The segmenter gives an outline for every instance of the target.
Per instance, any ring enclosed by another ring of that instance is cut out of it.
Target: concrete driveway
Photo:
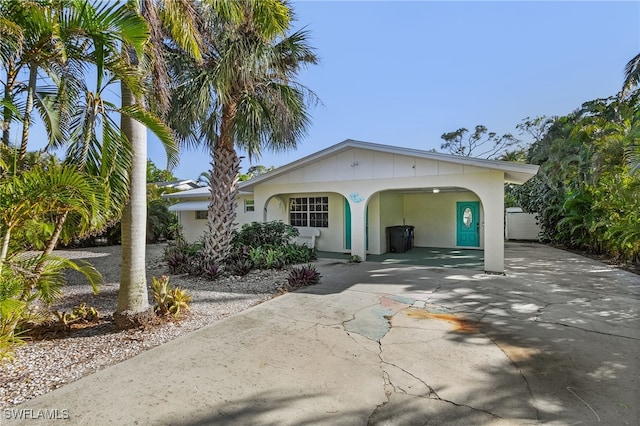
[[[584,424],[629,425],[640,424],[640,277],[573,254],[536,244],[506,244],[507,276],[488,275],[472,271],[412,266],[391,266],[370,262],[351,264],[328,259],[318,263],[323,276],[321,285],[275,299],[87,377],[15,408],[31,416],[57,414],[65,419],[46,421],[23,420],[22,424],[206,425],[210,424],[277,425],[333,424],[438,425]],[[10,419],[5,409],[0,425],[19,423]]]

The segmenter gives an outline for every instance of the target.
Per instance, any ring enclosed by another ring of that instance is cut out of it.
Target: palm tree
[[[129,194],[128,202],[123,212],[121,223],[122,241],[122,265],[117,310],[114,316],[119,327],[126,328],[136,325],[136,316],[149,311],[145,264],[146,242],[146,181],[147,139],[146,128],[136,121],[126,116],[121,116],[121,128],[123,133],[131,143],[132,151],[132,162],[130,170]],[[151,97],[146,100],[143,93],[133,93],[127,85],[121,86],[122,105],[126,108],[134,108],[140,111],[152,108],[162,115],[168,109],[169,95],[167,90],[169,87],[164,48],[166,39],[171,39],[175,45],[183,49],[197,61],[200,57],[196,27],[197,15],[194,1],[180,0],[163,2],[164,9],[160,10],[158,3],[151,0],[129,0],[129,7],[139,13],[146,21],[150,30],[150,42],[146,47],[146,56],[125,44],[124,56],[149,76],[152,84]],[[143,62],[149,64],[148,69],[143,67]],[[170,161],[175,159],[169,156]]]
[[[20,341],[15,335],[15,329],[28,313],[29,306],[37,299],[48,305],[61,296],[61,289],[65,282],[64,269],[72,269],[84,274],[95,291],[103,279],[94,267],[87,263],[81,264],[43,253],[39,254],[28,253],[14,248],[21,246],[20,242],[11,244],[13,231],[25,227],[31,222],[43,223],[58,215],[72,213],[88,223],[100,210],[104,200],[101,196],[98,180],[79,171],[73,166],[50,163],[45,166],[41,165],[0,180],[0,358],[7,353],[7,348]]]
[[[241,19],[237,20],[208,9],[205,14],[207,34],[202,63],[178,58],[173,67],[179,91],[171,105],[177,106],[171,115],[175,127],[186,144],[206,143],[211,153],[211,201],[209,207],[208,233],[205,240],[205,253],[209,259],[218,262],[224,259],[230,245],[235,217],[235,210],[240,162],[237,149],[245,150],[250,157],[258,157],[264,148],[277,151],[295,148],[298,138],[304,134],[309,123],[307,108],[309,99],[316,100],[314,94],[297,82],[295,78],[302,66],[316,63],[317,59],[307,42],[307,32],[303,30],[286,36],[291,20],[290,11],[282,1],[235,1],[226,3],[234,5],[241,11]]]
[[[0,55],[5,73],[3,108],[3,142],[8,146],[11,122],[17,114],[22,122],[18,162],[20,166],[27,154],[30,127],[34,108],[38,109],[51,141],[59,143],[65,139],[64,127],[59,125],[65,108],[60,92],[66,90],[66,83],[70,81],[65,78],[67,57],[74,54],[67,51],[67,42],[77,36],[81,29],[64,19],[64,11],[80,7],[80,2],[72,2],[61,0],[44,1],[40,0],[21,1],[17,0],[6,0],[0,7],[0,12],[3,28],[0,32],[7,36],[0,45]],[[57,84],[53,87],[37,87],[37,80],[41,71]],[[27,82],[19,82],[18,78],[24,70],[28,75]],[[19,96],[26,91],[24,100]],[[18,114],[18,105],[23,113]]]
[[[43,65],[26,56],[11,56],[8,42],[0,43],[0,52],[8,74],[16,71],[15,63],[25,64],[31,72],[51,63],[64,72],[61,78],[53,78],[57,86],[74,89],[57,93],[57,100],[66,100],[75,107],[69,113],[70,120],[68,138],[52,138],[52,147],[59,147],[69,139],[66,162],[75,164],[78,169],[101,177],[106,186],[109,211],[108,217],[119,216],[130,186],[129,170],[140,157],[146,164],[146,152],[137,157],[131,151],[132,139],[136,137],[129,129],[145,125],[155,132],[169,149],[168,158],[175,161],[176,154],[170,132],[162,123],[140,105],[126,101],[133,96],[141,97],[143,91],[140,81],[147,76],[140,72],[137,61],[148,45],[149,33],[148,26],[134,8],[120,2],[80,0],[74,1],[24,1],[12,0],[2,4],[3,17],[22,17],[27,15],[24,10],[34,11],[23,21],[16,19],[18,24],[35,25],[43,21],[47,24],[35,34],[42,34],[42,45],[56,47],[34,56],[37,60],[46,53],[51,60]],[[103,95],[111,84],[119,81],[123,83],[127,95],[121,108],[108,102]],[[52,250],[69,213],[64,212],[58,216],[54,236],[44,252]],[[89,88],[82,79],[88,63],[94,64],[96,71],[95,86]],[[5,83],[5,111],[13,112],[15,105]],[[64,127],[61,121],[50,120],[49,135]],[[123,134],[113,118],[114,111],[120,115],[125,123]],[[24,127],[21,152],[27,148],[24,142],[28,139],[28,121]],[[121,46],[125,46],[134,55],[126,56],[121,55]],[[10,118],[5,115],[5,129]],[[14,28],[6,26],[5,34]],[[9,4],[16,7],[4,9]],[[15,36],[16,44],[21,37]],[[142,303],[148,304],[145,296]],[[146,138],[146,128],[142,132]],[[146,143],[133,146],[146,146]]]

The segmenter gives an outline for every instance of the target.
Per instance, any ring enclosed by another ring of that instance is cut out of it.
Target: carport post
[[[491,273],[504,273],[504,186],[502,181],[499,181],[500,190],[487,191],[481,195],[482,204],[484,209],[484,271]]]
[[[351,197],[347,197],[351,211],[351,256],[359,256],[363,261],[366,260],[366,223],[365,219],[367,203],[362,199],[365,197],[357,198],[355,203]]]

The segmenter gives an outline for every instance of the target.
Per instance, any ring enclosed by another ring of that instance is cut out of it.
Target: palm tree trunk
[[[240,161],[235,150],[217,144],[214,148],[212,154],[215,159],[212,163],[212,177],[210,189],[211,195],[208,214],[208,234],[205,240],[205,251],[207,258],[217,263],[225,259],[230,247],[233,235],[234,223],[236,219],[236,201],[238,190],[237,186],[240,166]]]
[[[34,276],[33,281],[36,282],[39,278],[43,271],[46,264],[45,257],[51,254],[55,248],[67,217],[68,212],[64,212],[63,214],[58,216],[54,230],[54,231],[43,252],[42,258],[34,270]]]
[[[231,102],[223,106],[220,135],[212,150],[212,163],[210,191],[211,197],[208,214],[208,234],[205,240],[205,252],[207,258],[217,263],[225,259],[230,247],[233,235],[234,223],[236,218],[237,188],[240,165],[240,160],[235,150],[233,128],[237,112],[237,103]]]
[[[7,222],[5,231],[2,240],[2,245],[0,249],[0,272],[2,272],[3,266],[8,254],[9,243],[11,232],[11,224]]]
[[[23,129],[20,149],[18,159],[18,167],[22,168],[25,157],[26,157],[31,119],[31,113],[33,109],[35,90],[37,75],[37,65],[32,63],[30,67],[29,81],[28,86],[24,118],[23,119]]]
[[[2,143],[8,147],[10,143],[10,132],[11,122],[13,118],[13,111],[8,107],[4,107],[3,112],[2,137]],[[7,79],[4,92],[4,96],[6,100],[13,101],[13,91],[15,82],[16,74],[13,65],[12,61],[7,64]]]
[[[145,126],[122,114],[121,123],[121,129],[132,145],[133,155],[130,177],[129,201],[124,209],[121,222],[122,248],[122,266],[116,314],[132,317],[140,313],[148,311],[149,307],[146,279],[146,265],[145,261],[146,249],[146,176],[147,154],[147,135]],[[123,106],[136,105],[136,98],[126,86],[122,85],[121,89]],[[136,324],[123,324],[117,324],[122,329]]]

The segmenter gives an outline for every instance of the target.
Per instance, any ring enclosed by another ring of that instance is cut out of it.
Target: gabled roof
[[[200,186],[197,182],[191,179],[186,179],[182,180],[168,181],[153,182],[151,183],[161,188],[178,188],[182,187],[187,188],[196,188]]]
[[[342,142],[290,163],[269,172],[240,183],[240,188],[251,191],[253,186],[267,181],[284,174],[289,173],[322,159],[353,148],[414,157],[425,159],[502,171],[505,173],[505,182],[524,183],[537,173],[539,166],[535,165],[496,160],[492,160],[446,154],[410,148],[406,148],[347,139]]]
[[[205,198],[209,196],[210,192],[210,188],[208,187],[200,187],[188,190],[173,193],[163,194],[162,197],[165,198]]]
[[[378,144],[348,139],[337,144],[253,178],[239,183],[240,193],[251,193],[255,185],[268,181],[284,174],[289,173],[333,155],[353,148],[413,157],[462,165],[472,166],[505,172],[505,182],[524,183],[537,173],[539,166],[527,164],[484,159],[432,152],[417,149]],[[169,198],[192,198],[209,197],[209,187],[203,187],[162,196]]]

